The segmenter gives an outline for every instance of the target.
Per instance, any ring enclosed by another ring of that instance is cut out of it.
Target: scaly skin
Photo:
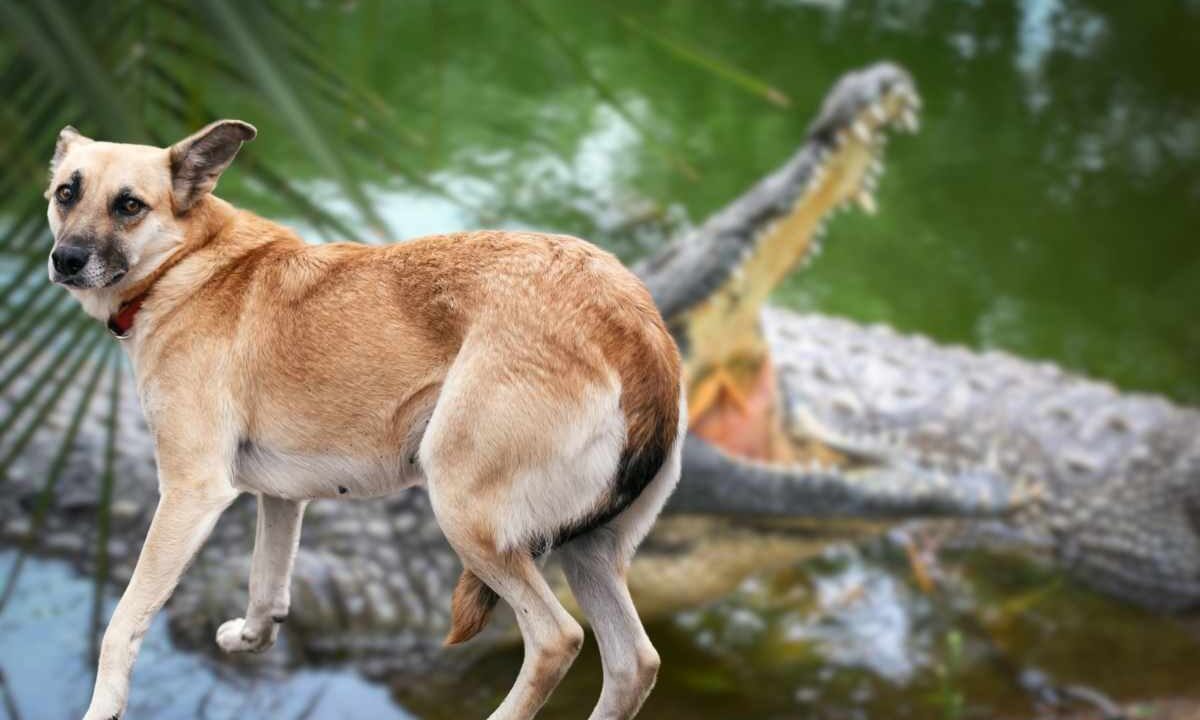
[[[1030,501],[1009,517],[971,528],[978,541],[1045,550],[1075,577],[1104,592],[1154,609],[1181,610],[1200,605],[1200,412],[1151,395],[1121,393],[1110,385],[1077,377],[1047,363],[1034,363],[999,352],[979,354],[899,334],[885,327],[863,327],[848,321],[769,309],[763,320],[777,365],[781,391],[795,417],[809,416],[837,432],[905,456],[918,466],[942,472],[956,482],[970,468],[1025,485]]]

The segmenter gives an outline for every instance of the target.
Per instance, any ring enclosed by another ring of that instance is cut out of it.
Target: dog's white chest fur
[[[400,454],[365,458],[328,454],[307,454],[274,450],[255,444],[245,443],[238,449],[235,482],[236,488],[292,500],[346,497],[374,497],[386,495],[424,482],[424,475],[415,454]]]

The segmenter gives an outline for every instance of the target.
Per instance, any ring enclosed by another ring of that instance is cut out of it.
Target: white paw
[[[228,653],[261,652],[270,647],[274,640],[274,633],[269,630],[258,636],[247,629],[245,620],[241,618],[236,618],[225,622],[218,629],[216,639],[217,643],[223,651]]]
[[[121,709],[106,709],[98,707],[93,703],[84,716],[84,720],[120,720],[121,714]]]
[[[124,709],[124,700],[122,695],[115,692],[110,692],[108,686],[101,681],[97,686],[83,720],[120,720]]]

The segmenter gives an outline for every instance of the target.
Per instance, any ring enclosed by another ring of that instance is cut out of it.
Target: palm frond
[[[63,472],[83,419],[95,395],[100,383],[106,362],[96,362],[73,411],[61,444],[53,460],[34,509],[33,519],[20,551],[7,576],[4,584],[0,589],[0,615],[2,615],[15,588],[28,554],[38,539],[48,513],[54,502],[56,487]],[[113,345],[107,345],[102,353],[112,356]],[[65,389],[69,384],[60,382],[60,388]]]
[[[626,122],[640,133],[646,142],[656,147],[665,161],[682,175],[690,180],[699,180],[700,173],[680,155],[657,138],[655,132],[630,111],[614,90],[595,73],[573,43],[569,42],[563,35],[562,31],[537,9],[525,0],[512,0],[514,6],[522,11],[541,32],[569,62],[580,78],[594,89],[598,96]]]
[[[619,20],[625,27],[639,35],[650,40],[683,62],[707,72],[781,108],[787,108],[791,103],[790,97],[782,91],[757,77],[724,61],[663,33],[650,29],[630,15],[620,15]]]
[[[277,108],[280,115],[294,133],[301,144],[314,158],[325,172],[348,190],[351,199],[360,209],[379,235],[386,233],[386,223],[372,208],[361,187],[351,179],[349,171],[323,133],[307,107],[303,104],[274,59],[261,41],[248,34],[245,21],[246,12],[236,13],[225,0],[206,0],[197,6],[221,32],[246,65],[246,71]],[[248,6],[252,14],[254,6]]]
[[[117,438],[119,429],[123,363],[121,355],[114,352],[113,357],[109,396],[109,410],[106,426],[105,454],[96,513],[97,517],[96,564],[93,583],[93,594],[90,621],[91,630],[89,634],[90,655],[94,665],[99,655],[99,642],[105,595],[110,573],[109,540],[111,529],[111,507],[113,495]]]
[[[0,457],[0,485],[7,478],[9,467],[56,405],[70,385],[70,378],[75,377],[89,360],[95,360],[91,354],[105,349],[103,342],[106,338],[101,336],[96,325],[84,323],[78,316],[72,322],[76,329],[65,349],[36,376],[29,388],[12,403],[8,414],[0,423],[0,436],[7,436],[28,408],[35,412],[25,426],[15,437],[6,454]],[[39,405],[35,405],[48,388],[50,393]]]

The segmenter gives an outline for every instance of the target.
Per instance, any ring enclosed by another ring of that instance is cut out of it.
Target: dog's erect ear
[[[257,133],[254,126],[240,120],[221,120],[211,124],[169,148],[169,159],[172,178],[172,192],[177,210],[183,212],[190,208],[197,200],[214,189],[221,174],[231,163],[243,143],[254,139]]]
[[[50,172],[52,176],[56,171],[63,158],[67,153],[70,147],[77,144],[91,143],[93,141],[79,133],[72,125],[67,125],[59,132],[54,153],[50,165]]]

